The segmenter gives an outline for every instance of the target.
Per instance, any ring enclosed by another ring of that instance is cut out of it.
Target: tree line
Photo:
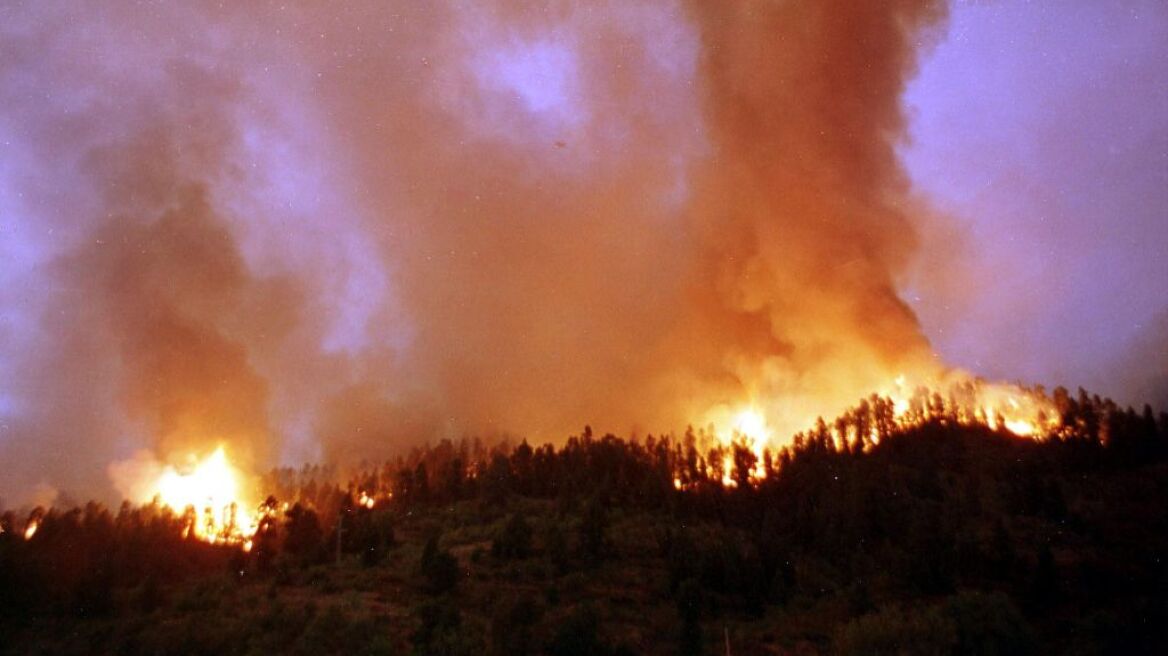
[[[1074,626],[1103,650],[1137,651],[1164,641],[1168,571],[1161,556],[1167,537],[1168,414],[1120,407],[1108,399],[1057,389],[1052,397],[1059,414],[1058,428],[1034,441],[963,418],[940,397],[914,405],[912,422],[894,421],[891,400],[871,396],[831,423],[821,420],[786,447],[757,455],[741,437],[722,445],[707,431],[634,439],[594,435],[588,427],[559,447],[444,441],[337,481],[335,469],[320,467],[274,470],[264,479],[269,495],[250,551],[198,541],[189,535],[194,512],[176,513],[157,505],[33,510],[38,530],[27,540],[21,532],[25,519],[8,510],[0,518],[0,623],[33,616],[102,617],[117,597],[147,609],[158,604],[160,587],[224,570],[240,580],[272,580],[346,559],[374,569],[402,543],[396,530],[411,518],[470,504],[500,521],[484,563],[544,561],[554,577],[632,556],[612,529],[612,514],[634,512],[656,517],[651,557],[662,566],[661,596],[676,608],[676,642],[682,653],[703,653],[714,617],[762,617],[772,610],[828,604],[840,627],[832,642],[840,651],[870,652],[887,642],[914,640],[955,649],[973,636],[996,635],[1000,653],[1022,653],[1060,640],[1050,619],[1088,611]],[[413,645],[451,639],[463,625],[449,603],[466,568],[436,534],[425,536],[416,567],[420,587],[433,600],[418,609]],[[562,623],[564,645],[600,639],[596,611],[581,607]],[[497,617],[499,640],[522,632],[541,605],[519,598]],[[539,501],[552,510],[549,518],[526,517],[521,504]]]

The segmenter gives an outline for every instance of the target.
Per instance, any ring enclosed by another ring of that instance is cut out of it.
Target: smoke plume
[[[0,491],[14,500],[39,482],[91,494],[109,485],[106,466],[146,447],[165,462],[226,444],[249,468],[314,459],[343,462],[380,458],[415,443],[467,434],[557,440],[586,423],[622,433],[682,430],[749,402],[758,405],[782,437],[909,372],[928,377],[940,369],[917,321],[896,290],[913,258],[917,218],[895,148],[905,131],[900,95],[945,8],[931,2],[661,2],[649,3],[268,3],[77,7],[69,3],[15,3],[0,11],[0,125],[5,141],[0,209],[5,219],[0,366],[0,459],[7,463]]]

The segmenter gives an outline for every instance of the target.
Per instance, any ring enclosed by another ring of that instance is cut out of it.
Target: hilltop
[[[1106,400],[1063,395],[1059,433],[1035,440],[931,415],[910,426],[883,426],[872,440],[848,440],[847,422],[821,423],[789,448],[763,455],[761,467],[746,445],[702,449],[700,434],[632,440],[583,432],[559,448],[442,443],[335,483],[322,468],[272,472],[265,517],[249,551],[183,537],[190,519],[156,506],[41,510],[36,532],[26,540],[13,512],[0,517],[0,652],[13,653],[679,654],[732,653],[1150,653],[1165,642],[1168,623],[1168,415],[1120,409]]]

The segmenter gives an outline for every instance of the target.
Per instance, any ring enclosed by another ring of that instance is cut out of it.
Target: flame
[[[763,443],[769,439],[769,432],[765,418],[755,407],[751,406],[740,411],[735,415],[733,427],[737,433],[753,442]]]
[[[1041,439],[1059,429],[1059,414],[1053,402],[1040,389],[1034,390],[1014,385],[987,382],[960,371],[952,371],[943,374],[913,378],[901,372],[874,395],[890,404],[894,429],[907,429],[932,421],[965,425],[983,425],[995,431],[1006,431],[1022,438]],[[794,418],[783,415],[786,405],[776,402],[769,405],[752,400],[733,410],[726,404],[714,405],[705,415],[717,438],[726,448],[738,443],[750,448],[757,458],[748,478],[754,481],[765,479],[764,453],[777,436],[774,426],[790,426]],[[732,451],[722,455],[722,483],[730,488],[737,485]],[[874,425],[867,436],[871,444],[878,443],[880,434]],[[681,480],[675,480],[674,487],[683,488]],[[849,409],[840,407],[840,414]]]
[[[249,496],[243,488],[245,477],[229,460],[221,445],[212,453],[188,468],[179,469],[169,465],[161,468],[161,472],[146,483],[144,496],[180,514],[192,513],[193,521],[187,527],[185,535],[216,544],[235,544],[249,550],[259,522],[258,514],[249,509],[257,507],[255,503],[249,503]]]
[[[365,491],[361,491],[358,500],[358,504],[368,509],[372,509],[375,505],[375,499],[369,495]]]
[[[732,456],[730,454],[726,454],[723,458],[722,465],[722,484],[727,487],[737,487],[737,481],[733,478],[734,468],[734,464]]]
[[[27,540],[31,539],[36,533],[40,523],[37,518],[31,518],[28,522],[25,529],[24,534],[24,539]]]
[[[754,402],[750,402],[731,410],[724,406],[717,406],[706,413],[707,421],[715,434],[725,447],[731,447],[722,457],[722,484],[727,487],[736,487],[738,483],[734,476],[735,471],[734,454],[732,449],[736,444],[748,448],[755,456],[755,463],[748,475],[749,480],[757,481],[765,478],[764,463],[764,452],[771,442],[774,432],[763,410]],[[683,483],[677,479],[674,483],[675,488],[682,489]]]
[[[987,382],[957,374],[945,381],[934,381],[911,388],[907,384],[903,375],[897,377],[893,389],[884,394],[894,404],[894,418],[900,427],[907,428],[921,422],[932,397],[937,396],[959,425],[983,424],[993,430],[1004,430],[1020,437],[1039,439],[1058,429],[1058,412],[1053,402],[1040,390],[1033,390],[1014,385]]]

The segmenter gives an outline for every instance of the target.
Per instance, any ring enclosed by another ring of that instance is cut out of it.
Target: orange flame
[[[358,500],[358,504],[368,509],[372,509],[375,504],[375,499],[367,494],[365,491],[361,491]]]
[[[258,521],[241,501],[240,474],[228,461],[223,446],[199,463],[189,473],[182,473],[169,467],[156,483],[157,497],[162,504],[180,512],[192,507],[201,515],[192,528],[194,536],[203,540],[219,543],[243,543],[255,533]]]
[[[184,534],[210,543],[239,545],[248,550],[259,523],[259,514],[251,509],[258,507],[245,485],[247,477],[229,461],[225,449],[221,446],[200,461],[191,456],[192,464],[181,468],[159,463],[147,452],[140,453],[132,460],[112,465],[110,471],[117,485],[128,498],[139,503],[155,502],[180,514],[188,514],[192,518]]]
[[[912,428],[931,420],[967,425],[983,425],[995,431],[1006,431],[1023,438],[1041,439],[1059,429],[1059,414],[1053,402],[1040,389],[1034,390],[1014,385],[989,383],[957,371],[912,382],[905,374],[897,375],[889,385],[875,393],[891,406],[891,426],[900,429]],[[739,442],[747,447],[757,456],[748,478],[755,481],[765,478],[764,453],[767,448],[782,445],[772,443],[778,436],[772,426],[791,426],[791,417],[783,416],[778,403],[769,414],[765,403],[753,401],[735,409],[724,404],[715,406],[705,413],[714,435],[727,447]],[[729,453],[723,456],[721,464],[723,486],[736,487],[733,455]],[[866,436],[873,445],[879,440],[879,433],[874,425]],[[684,483],[678,478],[673,487],[681,489]]]

